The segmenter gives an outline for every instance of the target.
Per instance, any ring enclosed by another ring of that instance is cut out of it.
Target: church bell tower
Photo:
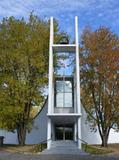
[[[59,44],[55,44],[54,41],[54,32],[53,17],[51,17],[50,22],[50,35],[49,56],[49,87],[48,106],[48,110],[47,117],[48,115],[47,130],[47,147],[49,150],[52,144],[52,141],[65,141],[69,140],[72,141],[76,141],[78,145],[78,148],[81,149],[81,113],[80,92],[80,83],[79,52],[78,31],[78,18],[76,15],[75,20],[75,41],[73,44],[69,44],[69,40],[65,37],[63,37]]]

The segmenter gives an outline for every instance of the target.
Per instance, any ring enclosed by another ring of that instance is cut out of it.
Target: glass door
[[[64,128],[62,127],[56,127],[55,130],[55,139],[58,140],[63,140],[64,138]]]
[[[65,140],[73,140],[73,127],[65,127]]]
[[[56,126],[55,129],[55,139],[58,140],[73,140],[73,127],[71,126],[64,126],[66,127],[62,126]]]

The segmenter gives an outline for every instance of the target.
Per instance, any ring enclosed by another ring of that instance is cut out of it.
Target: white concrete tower
[[[48,108],[48,112],[47,117],[48,115],[47,134],[47,148],[50,149],[53,140],[54,141],[67,140],[74,141],[78,142],[78,148],[81,149],[81,114],[80,93],[80,83],[79,52],[78,31],[78,17],[75,17],[75,42],[74,44],[64,43],[54,44],[54,32],[53,21],[53,17],[51,17],[50,22],[50,35],[49,56],[49,87]],[[62,64],[63,63],[64,64],[60,66],[60,68],[58,72],[58,68],[56,72],[53,61],[56,54],[56,58],[61,57],[59,58],[59,62],[57,61],[58,64]],[[66,59],[71,56],[72,55],[73,55],[75,62],[73,60],[73,67],[69,69],[68,66],[70,60]],[[64,59],[60,59],[62,57],[66,57]],[[72,68],[74,68],[72,73],[71,73]]]

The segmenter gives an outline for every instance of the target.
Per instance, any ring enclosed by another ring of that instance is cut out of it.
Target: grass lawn
[[[38,144],[32,145],[28,145],[22,146],[10,144],[4,144],[1,148],[0,146],[0,151],[6,151],[14,153],[30,153],[35,154],[33,153],[41,152],[45,147],[46,149],[46,144],[43,144],[42,146]],[[119,155],[119,144],[109,144],[107,148],[102,147],[99,145],[87,145],[87,147],[85,148],[84,144],[83,147],[84,151],[86,149],[86,153],[87,152],[91,154],[100,155]]]
[[[100,145],[87,145],[86,151],[89,153],[99,155],[106,155],[104,154],[111,155],[119,155],[119,144],[108,144],[108,147],[103,147]],[[85,149],[85,146],[82,147]]]
[[[46,148],[46,144],[43,144],[42,146],[39,144],[29,145],[21,146],[13,144],[4,144],[4,145],[0,147],[0,151],[6,151],[10,152],[14,153],[12,152],[17,153],[35,153],[40,152],[44,149]]]

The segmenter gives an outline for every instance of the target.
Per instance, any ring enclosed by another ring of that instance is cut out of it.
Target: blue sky
[[[90,25],[90,26],[95,29],[101,26],[106,26],[110,27],[112,31],[113,31],[119,35],[119,0],[0,0],[0,19],[1,21],[3,17],[15,16],[13,17],[19,18],[23,17],[28,20],[29,13],[34,10],[34,14],[38,15],[40,17],[48,18],[51,16],[55,17],[59,22],[60,26],[61,29],[66,31],[73,36],[74,31],[74,27],[73,25],[74,21],[74,17],[76,14],[79,18],[79,34],[86,25]]]

